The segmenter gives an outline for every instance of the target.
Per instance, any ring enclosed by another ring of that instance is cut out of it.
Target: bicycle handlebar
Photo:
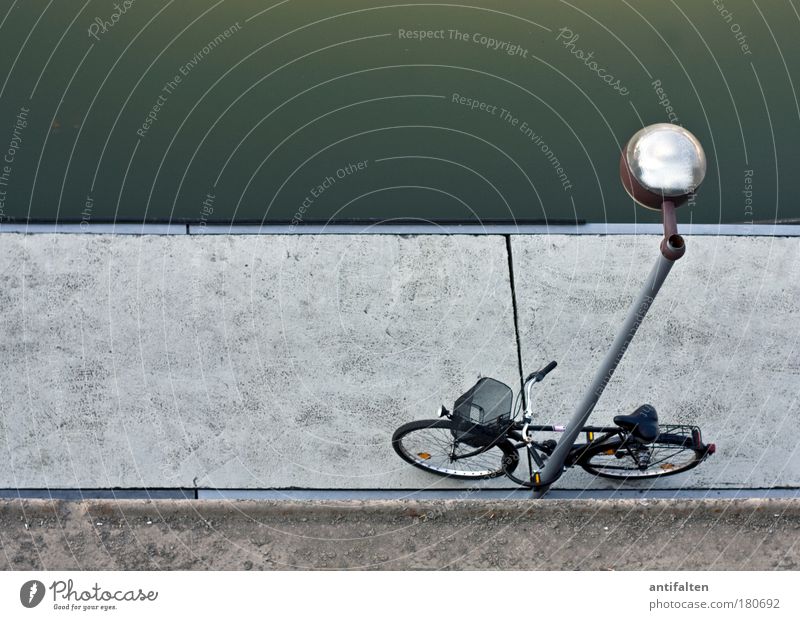
[[[545,376],[558,366],[556,361],[552,361],[541,369],[532,373],[526,378],[524,383],[526,408],[523,418],[524,424],[522,431],[523,440],[527,443],[531,442],[528,436],[528,427],[532,417],[532,410],[530,392],[530,388],[532,384],[543,380]]]
[[[551,361],[546,367],[538,372],[536,376],[538,381],[542,381],[544,377],[557,367],[557,361]]]

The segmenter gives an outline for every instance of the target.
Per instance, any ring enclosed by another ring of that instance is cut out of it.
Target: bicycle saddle
[[[656,410],[652,405],[644,404],[635,410],[633,414],[629,415],[621,415],[615,416],[613,420],[615,424],[622,428],[631,432],[633,436],[646,443],[652,442],[658,437],[659,433],[658,418]]]

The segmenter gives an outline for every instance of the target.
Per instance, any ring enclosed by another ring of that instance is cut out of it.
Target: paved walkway
[[[650,267],[659,242],[656,236],[482,235],[50,235],[1,234],[0,251],[0,488],[317,489],[464,489],[464,483],[443,481],[405,465],[390,449],[391,432],[405,421],[430,417],[441,402],[449,405],[480,376],[493,376],[517,388],[521,375],[555,358],[560,366],[537,389],[537,422],[565,423]],[[590,422],[602,423],[647,401],[657,407],[662,421],[699,424],[718,453],[692,472],[657,483],[656,488],[800,488],[800,463],[795,432],[800,390],[800,238],[690,236],[687,254],[675,267]],[[557,483],[563,489],[610,488],[576,470]]]

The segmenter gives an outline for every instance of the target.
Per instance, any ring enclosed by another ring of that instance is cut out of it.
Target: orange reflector
[[[424,452],[420,453],[418,453],[418,455],[421,459],[426,460],[427,460],[431,458],[431,454]]]
[[[612,455],[615,454],[615,450],[613,449],[609,449],[604,452],[604,454],[608,455]]]
[[[590,442],[594,440],[594,433],[590,431],[588,432],[587,433],[587,438]]]
[[[536,485],[540,484],[540,475],[537,471],[534,475],[534,482]]]
[[[675,465],[670,463],[664,463],[660,466],[662,470],[671,470],[675,468]]]

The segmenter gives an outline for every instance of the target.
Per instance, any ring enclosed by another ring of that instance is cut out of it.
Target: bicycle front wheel
[[[476,448],[455,441],[452,433],[453,423],[448,419],[414,421],[399,427],[394,433],[392,439],[392,447],[402,459],[414,466],[432,473],[455,478],[468,479],[495,478],[515,469],[519,461],[519,455],[509,440],[503,439],[490,448],[470,456],[461,456],[476,452]]]
[[[705,451],[696,448],[692,439],[687,436],[662,434],[654,442],[647,444],[639,444],[629,440],[625,442],[618,440],[587,448],[578,463],[582,468],[591,474],[607,478],[620,479],[647,479],[679,474],[695,467],[704,459]]]

